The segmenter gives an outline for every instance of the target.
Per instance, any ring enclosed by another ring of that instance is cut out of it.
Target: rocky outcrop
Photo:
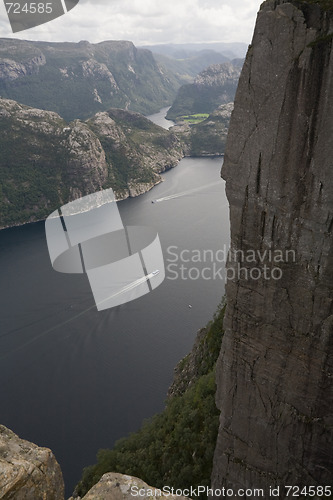
[[[254,35],[240,79],[230,126],[223,170],[230,207],[231,233],[231,255],[228,263],[227,308],[224,325],[225,331],[217,371],[217,403],[221,411],[220,426],[214,461],[213,486],[263,488],[267,499],[269,485],[281,486],[279,498],[287,498],[282,485],[331,485],[333,477],[332,441],[333,437],[332,353],[333,341],[333,179],[332,175],[333,95],[333,55],[332,46],[333,14],[307,2],[280,0],[267,0],[260,8]]]
[[[32,443],[21,439],[15,434],[4,426],[0,424],[0,498],[4,500],[64,500],[64,484],[60,467],[51,451],[46,448],[41,448]]]
[[[119,109],[111,109],[106,112],[97,113],[92,119],[86,122],[102,143],[108,159],[113,165],[109,180],[110,185],[115,189],[118,199],[124,199],[128,197],[135,197],[148,191],[162,180],[160,174],[165,171],[176,166],[179,161],[184,155],[184,145],[175,134],[159,127],[140,114]]]
[[[109,175],[107,162],[106,161],[105,153],[99,140],[86,124],[76,120],[69,128],[67,139],[65,146],[69,154],[68,168],[67,172],[69,181],[70,199],[76,199],[87,193],[91,193],[102,189]],[[80,178],[80,186],[77,185],[78,178]],[[84,191],[82,191],[82,184],[84,187]]]
[[[206,363],[206,359],[207,355],[205,342],[209,328],[201,328],[197,333],[195,341],[190,353],[181,360],[176,366],[174,370],[174,378],[172,383],[168,390],[168,397],[181,396],[194,384],[201,374],[203,364]]]
[[[214,64],[210,66],[206,69],[201,72],[194,80],[194,84],[198,86],[210,87],[223,86],[229,83],[233,84],[236,80],[237,83],[240,75],[240,69],[239,65],[235,66],[230,62],[226,62],[221,64]]]
[[[104,499],[113,500],[132,500],[136,497],[146,500],[158,500],[162,499],[179,500],[186,500],[188,497],[181,496],[167,492],[165,493],[159,489],[148,485],[140,479],[132,476],[125,475],[118,473],[105,473],[98,483],[90,489],[88,493],[81,500],[100,500]],[[69,500],[79,499],[81,497],[72,497]]]
[[[4,500],[64,500],[64,484],[61,469],[51,450],[39,447],[32,443],[21,439],[15,434],[4,426],[0,424],[0,498]],[[148,485],[140,479],[135,477],[118,473],[108,473],[103,475],[100,481],[91,488],[81,500],[131,500],[136,497],[148,500],[159,500],[164,497],[173,500],[184,500],[188,497],[176,495],[171,491],[164,492],[157,488]],[[68,500],[81,499],[76,494]]]
[[[99,80],[104,80],[108,81],[112,89],[119,90],[119,88],[114,78],[114,77],[105,64],[99,62],[94,59],[88,59],[87,61],[83,61],[81,64],[84,78],[91,78]]]
[[[44,54],[40,53],[40,54],[30,59],[20,62],[7,58],[0,59],[0,81],[2,80],[10,82],[23,77],[39,73],[39,67],[46,64],[46,60]]]

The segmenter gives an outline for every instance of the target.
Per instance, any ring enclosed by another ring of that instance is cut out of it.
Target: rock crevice
[[[232,257],[228,263],[229,281],[227,285],[227,310],[225,320],[225,332],[217,370],[217,403],[221,411],[220,428],[214,460],[213,487],[268,487],[274,484],[330,485],[332,481],[333,459],[331,451],[333,432],[332,406],[333,282],[333,249],[332,226],[333,200],[332,157],[333,111],[333,54],[332,47],[333,13],[324,11],[320,6],[295,1],[267,0],[259,12],[252,44],[249,49],[238,87],[228,137],[222,174],[225,179],[230,208]],[[258,258],[250,262],[246,256],[252,249]]]

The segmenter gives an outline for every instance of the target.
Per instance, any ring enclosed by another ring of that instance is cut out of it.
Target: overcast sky
[[[67,14],[44,25],[12,35],[2,0],[0,0],[0,36],[34,40],[59,41],[74,41],[87,40],[91,42],[97,42],[105,40],[131,40],[137,45],[168,43],[207,42],[243,42],[250,44],[257,12],[262,0],[80,0],[79,4]]]

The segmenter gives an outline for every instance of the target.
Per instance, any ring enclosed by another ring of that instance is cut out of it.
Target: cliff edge
[[[279,498],[287,498],[282,485],[331,485],[333,481],[333,404],[332,385],[333,363],[332,355],[333,335],[333,183],[332,168],[333,146],[333,12],[311,2],[268,0],[260,8],[253,38],[240,79],[231,120],[222,175],[226,181],[227,196],[230,203],[231,237],[231,251],[228,264],[227,307],[224,324],[225,330],[217,371],[217,404],[221,411],[219,434],[215,452],[212,482],[214,488],[263,488],[267,499],[269,486],[280,486]]]
[[[0,498],[4,500],[64,500],[64,483],[60,467],[51,451],[46,448],[41,448],[30,442],[21,439],[15,434],[4,426],[0,424]]]

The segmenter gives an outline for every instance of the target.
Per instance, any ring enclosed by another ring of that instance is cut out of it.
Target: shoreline
[[[220,158],[224,157],[224,153],[220,154],[208,155],[199,156],[185,155],[179,160],[177,164],[168,168],[164,169],[161,173],[166,172],[175,168],[179,165],[180,161],[184,158],[191,158],[195,159],[206,158]],[[129,198],[135,198],[145,194],[152,190],[153,188],[163,182],[164,182],[164,178],[161,176],[160,180],[154,184],[148,189],[142,192],[135,195],[134,196],[130,194],[130,188],[128,191],[128,195],[124,197],[119,198],[118,199],[116,195],[116,201],[119,202],[123,201]],[[0,227],[0,232],[4,230],[36,223],[45,221],[47,217],[41,219],[33,220],[23,222],[19,222],[9,225]],[[73,201],[75,200],[70,200]]]

